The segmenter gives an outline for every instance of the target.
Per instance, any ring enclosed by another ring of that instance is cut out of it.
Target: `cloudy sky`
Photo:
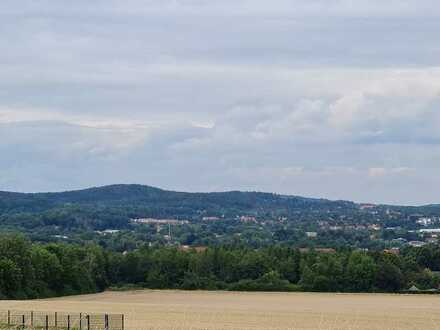
[[[29,191],[58,191],[115,183],[139,183],[186,191],[256,190],[335,199],[408,204],[440,203],[440,3],[435,0],[85,0],[1,0],[0,10],[0,190]]]

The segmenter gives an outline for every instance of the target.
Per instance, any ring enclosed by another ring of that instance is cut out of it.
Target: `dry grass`
[[[236,330],[248,329],[271,330],[279,329],[362,330],[433,329],[440,330],[440,296],[430,295],[331,294],[294,293],[252,293],[206,292],[156,291],[132,291],[130,292],[107,292],[100,294],[31,301],[0,301],[0,309],[48,310],[55,311],[125,313],[126,317],[126,329],[132,330],[137,329],[189,330],[204,329],[215,330],[219,329]]]

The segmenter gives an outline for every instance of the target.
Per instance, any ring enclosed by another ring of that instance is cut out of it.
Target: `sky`
[[[178,0],[1,0],[0,6],[0,190],[27,192],[68,190],[118,183],[136,183],[183,191],[215,191],[236,190],[259,191],[365,202],[420,205],[440,202],[440,42],[440,3],[436,0]]]

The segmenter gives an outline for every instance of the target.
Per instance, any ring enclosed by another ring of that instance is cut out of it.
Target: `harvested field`
[[[74,311],[120,313],[126,314],[126,329],[177,329],[187,330],[192,329],[237,329],[322,329],[328,330],[345,329],[349,330],[362,329],[368,330],[401,329],[440,329],[440,296],[432,295],[403,295],[357,294],[293,293],[255,293],[155,291],[147,291],[113,292],[52,299],[28,301],[0,301],[0,309],[40,310],[45,311]]]

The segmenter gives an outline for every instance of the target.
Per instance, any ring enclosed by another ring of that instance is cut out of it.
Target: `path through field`
[[[145,329],[168,330],[225,329],[229,330],[256,329],[263,330],[288,329],[363,330],[431,329],[440,330],[440,296],[432,295],[398,295],[295,293],[259,293],[148,291],[113,292],[34,301],[0,301],[0,309],[10,309],[52,311],[126,313],[126,329],[131,330]]]

